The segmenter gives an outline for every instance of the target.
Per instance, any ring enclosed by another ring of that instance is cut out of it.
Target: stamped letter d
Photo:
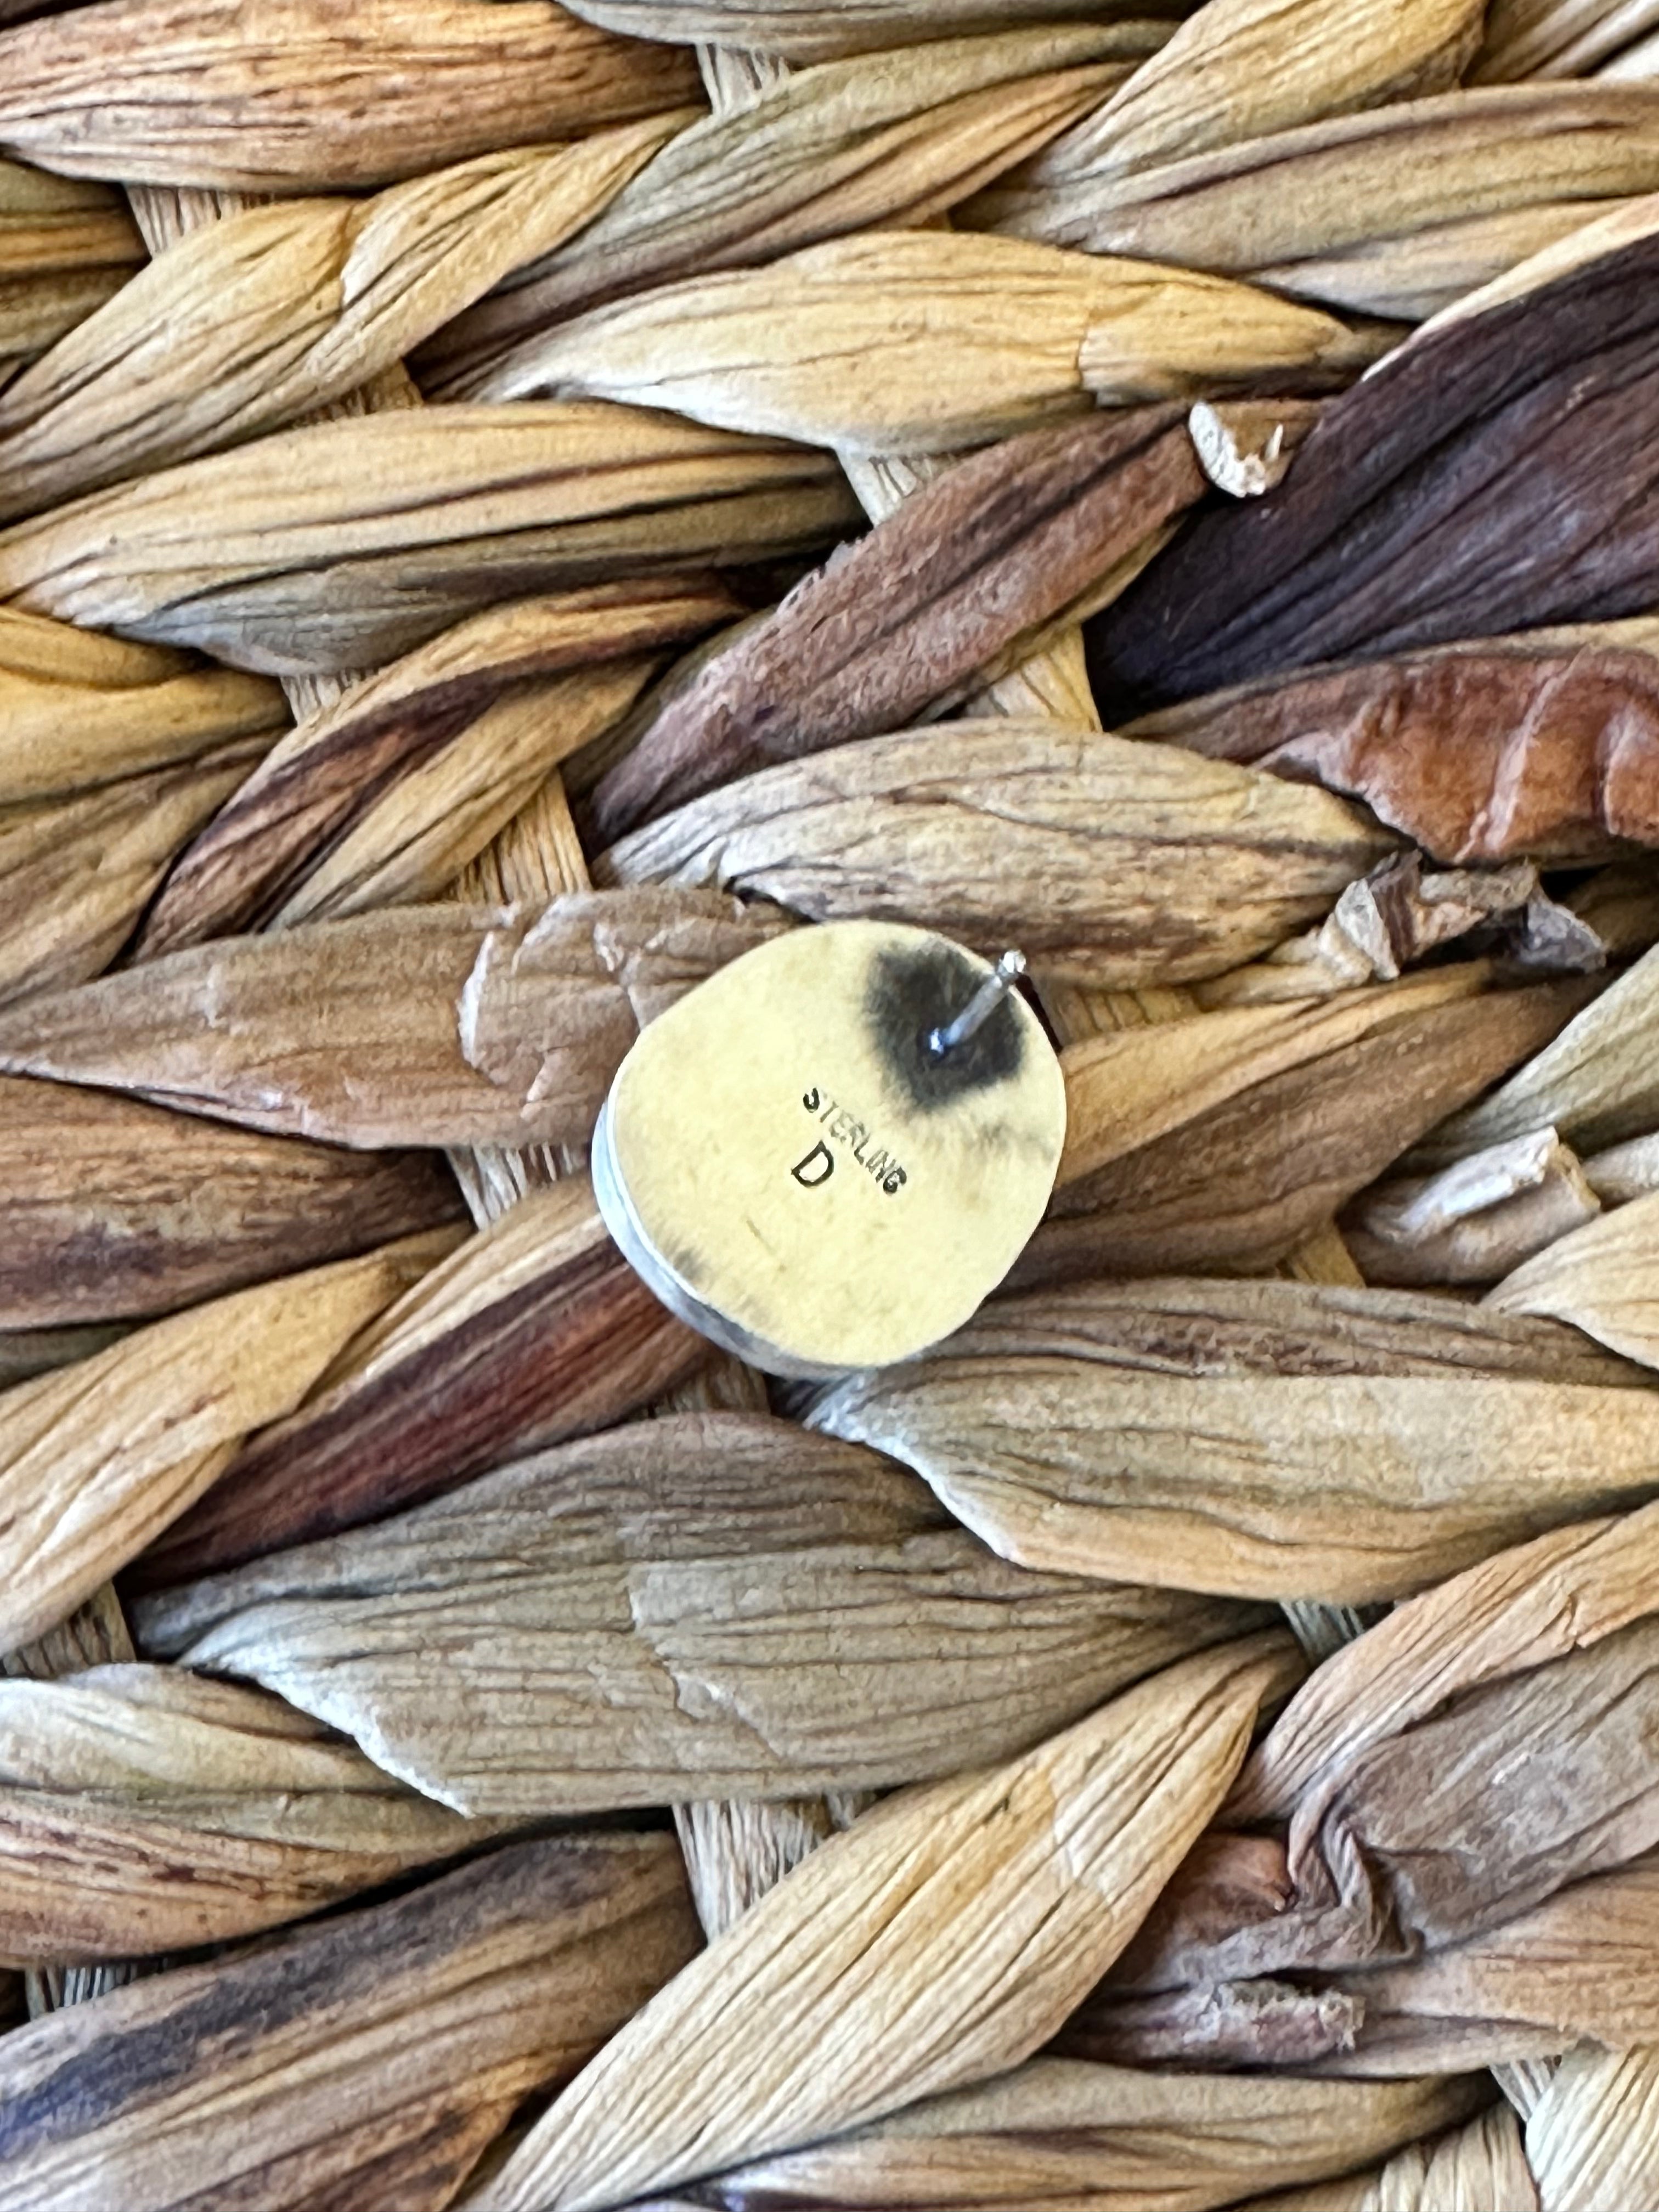
[[[794,1179],[805,1188],[817,1188],[828,1181],[835,1169],[835,1160],[827,1146],[820,1139],[791,1171]],[[810,1173],[817,1166],[819,1171]]]

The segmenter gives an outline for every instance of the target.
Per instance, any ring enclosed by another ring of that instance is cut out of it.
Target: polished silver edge
[[[629,1265],[664,1306],[707,1340],[764,1372],[789,1379],[825,1382],[839,1381],[855,1370],[801,1360],[742,1328],[702,1300],[658,1250],[639,1218],[615,1157],[608,1097],[596,1124],[592,1142],[590,1170],[596,1202],[611,1236]]]

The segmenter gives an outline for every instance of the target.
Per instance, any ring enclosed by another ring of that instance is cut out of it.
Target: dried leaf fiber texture
[[[579,0],[574,13],[621,32],[665,41],[720,41],[730,48],[753,48],[799,63],[842,54],[922,43],[945,33],[1033,20],[1051,22],[1081,16],[1109,22],[1139,22],[1146,30],[1168,32],[1170,17],[1181,12],[1177,0]]]
[[[1174,263],[1253,281],[1330,310],[1418,322],[1626,198],[1654,190],[1659,100],[1647,86],[1529,84],[1471,93],[1462,90],[1338,114],[1125,174],[1085,169],[1045,185],[1037,177],[994,184],[966,210],[966,221],[1059,245]]]
[[[1485,10],[1479,0],[1371,0],[1338,10],[1317,0],[1209,0],[1091,117],[1066,134],[1031,167],[1042,184],[1123,175],[1274,131],[1454,86],[1479,40]]]
[[[225,216],[179,239],[0,396],[0,509],[9,519],[278,428],[328,406],[394,368],[415,344],[490,288],[497,276],[552,246],[604,204],[684,117],[676,114],[618,127],[574,145],[509,149],[406,181],[367,201],[283,199]]]
[[[1492,0],[1488,9],[1485,41],[1469,72],[1471,82],[1502,82],[1534,78],[1570,78],[1595,73],[1630,41],[1639,40],[1659,22],[1654,0],[1616,0],[1610,7],[1597,0]]]
[[[1476,2208],[1503,2208],[1503,2212],[1540,2212],[1540,2200],[1515,2112],[1507,2104],[1490,2107],[1461,2129],[1407,2146],[1379,2167],[1336,2181],[1248,2201],[1237,2212],[1476,2212]]]
[[[1526,2143],[1528,2161],[1537,2179],[1541,2212],[1613,2212],[1642,2202],[1659,2189],[1659,2051],[1650,2045],[1621,2051],[1601,2051],[1585,2045],[1569,2054],[1527,2122]]]
[[[807,578],[770,614],[675,672],[642,713],[632,747],[602,778],[589,803],[594,848],[652,818],[751,771],[889,731],[960,702],[983,673],[1028,652],[1042,632],[1106,582],[1152,534],[1198,499],[1205,486],[1180,409],[1170,406],[1127,411],[1024,434],[957,462]]]
[[[612,1243],[581,1174],[528,1194],[453,1253],[351,1345],[292,1414],[252,1438],[213,1488],[154,1546],[137,1571],[145,1582],[168,1584],[376,1519],[434,1495],[534,1447],[611,1426],[680,1382],[707,1358],[707,1343],[658,1304]]]
[[[1647,1005],[1653,878],[1649,400],[1656,94],[1628,82],[1455,90],[1478,45],[1553,17],[1540,64],[1640,69],[1638,0],[1589,58],[1580,0],[647,0],[95,1],[86,9],[0,4],[0,147],[16,57],[45,161],[111,160],[154,246],[218,214],[100,306],[121,262],[105,183],[1,163],[0,682],[0,1183],[48,1155],[0,1283],[13,1498],[44,1500],[4,1584],[63,1603],[119,1566],[148,1662],[20,1685],[98,1655],[112,1585],[0,1662],[0,1975],[25,1960],[39,2005],[189,1943],[251,1943],[45,2045],[0,2037],[0,2201],[44,2212],[574,2212],[576,2206],[819,2212],[1209,2212],[1292,2189],[1310,2212],[1629,2212],[1644,2203],[1659,1985],[1649,1519],[1659,1491],[1648,1200],[1659,1186]],[[874,908],[1027,953],[1065,1055],[1071,1139],[1051,1214],[1003,1297],[912,1368],[777,1395],[708,1353],[623,1265],[576,1169],[611,1071],[657,1006],[770,932]],[[1594,1234],[1484,1245],[1489,1303],[1370,1288],[1384,1216],[1527,1164]],[[1276,522],[1160,628],[1127,624],[1230,515],[1297,516],[1304,471],[1336,486],[1288,553]],[[1529,2135],[1467,2069],[1554,2057],[1601,2039]],[[1195,690],[1084,659],[1121,621],[1135,652],[1246,656]],[[4,240],[35,237],[47,281],[15,325]],[[1246,1746],[1304,1670],[1264,1602],[1325,1662],[1255,1759]],[[445,1146],[482,1231],[463,1241],[434,1188]],[[52,261],[45,209],[109,234]],[[636,1909],[611,1878],[629,1854],[664,1885]]]
[[[762,2206],[881,2206],[884,2212],[1029,2212],[1059,2203],[1095,2212],[1200,2212],[1237,2203],[1241,2192],[1306,2181],[1392,2150],[1468,2111],[1480,2092],[1468,2078],[1356,2083],[1156,2073],[1042,2057],[985,2086],[928,2100],[873,2127],[732,2172],[687,2191],[685,2203],[720,2212],[758,2212]]]
[[[659,45],[619,41],[544,0],[103,0],[0,34],[0,146],[53,171],[118,180],[279,192],[354,189],[414,175],[505,146],[552,139],[686,104],[698,90],[692,58]]]
[[[1533,282],[1497,287],[1472,311],[1430,327],[1328,406],[1281,486],[1261,499],[1209,514],[1091,628],[1091,673],[1109,717],[1133,697],[1153,704],[1320,661],[1395,654],[1465,637],[1644,611],[1655,592],[1653,421],[1659,402],[1650,331],[1659,235],[1650,234]]]
[[[1516,1340],[1490,1339],[1436,1297],[1298,1286],[1186,1283],[1085,1286],[998,1302],[958,1337],[909,1364],[835,1384],[813,1407],[813,1425],[887,1452],[916,1468],[947,1506],[1003,1555],[1025,1565],[1269,1598],[1382,1599],[1425,1587],[1524,1533],[1642,1497],[1659,1486],[1659,1401],[1638,1369],[1583,1352],[1570,1334],[1535,1337],[1516,1372]],[[1203,1313],[1228,1321],[1225,1335],[1194,1325]]]
[[[555,899],[542,908],[410,906],[258,936],[214,940],[17,1008],[9,1040],[0,1014],[0,1066],[118,1091],[261,1129],[360,1147],[586,1141],[617,1067],[645,1024],[717,968],[777,933],[780,918],[718,894],[642,886]]]
[[[1285,1005],[1229,1006],[1090,1037],[1066,1049],[1068,1148],[1050,1213],[1014,1272],[1022,1284],[1063,1278],[1257,1269],[1278,1263],[1458,1103],[1475,1098],[1506,1071],[1565,1033],[1598,985],[1574,981],[1515,990],[1490,990],[1484,963],[1468,963]]]
[[[288,717],[280,693],[264,680],[194,667],[181,656],[85,635],[65,625],[0,610],[0,1001],[90,979],[119,952],[179,849],[258,764]]]
[[[933,217],[1085,112],[1157,43],[1164,27],[1143,22],[1062,25],[1050,21],[979,37],[950,38],[787,73],[756,94],[683,129],[574,236],[524,264],[416,354],[415,368],[428,396],[447,396],[474,381],[521,339],[605,301],[721,267],[755,265],[832,237],[869,228],[916,225]]]
[[[858,512],[830,457],[625,407],[583,403],[566,405],[410,409],[295,428],[94,495],[0,533],[0,593],[25,610],[158,642],[198,647],[234,665],[290,676],[347,672],[381,664],[501,599],[702,565],[729,568],[820,551]]]
[[[1273,1928],[1238,1940],[1229,1953],[1241,1972],[1358,1964],[1437,1948],[1509,1919],[1574,1880],[1620,1864],[1659,1841],[1653,1757],[1643,1737],[1656,1640],[1650,1618],[1528,1673],[1469,1692],[1452,1708],[1352,1759],[1318,1821],[1302,1806],[1293,1827],[1296,1904]]]
[[[1294,1698],[1249,1761],[1213,1835],[1161,1900],[1154,1940],[1140,1947],[1121,1989],[1103,1987],[1067,2039],[1079,2051],[1223,2064],[1327,2060],[1380,2074],[1559,2052],[1582,2033],[1619,2045],[1653,2034],[1656,1966],[1649,1919],[1654,1873],[1655,1773],[1646,1723],[1655,1637],[1652,1565],[1659,1519],[1651,1504],[1626,1516],[1577,1523],[1493,1557],[1407,1603],[1330,1659]],[[1231,1832],[1266,1821],[1286,1835]]]
[[[921,229],[872,232],[820,245],[761,269],[719,272],[595,309],[543,337],[527,338],[469,391],[478,400],[523,399],[550,392],[597,395],[861,454],[947,452],[1087,410],[1091,400],[1121,405],[1262,386],[1299,377],[1341,381],[1373,357],[1375,344],[1329,316],[1230,280],[1150,263],[1091,257],[1020,240]]]
[[[414,1513],[141,1602],[137,1615],[146,1650],[255,1680],[354,1736],[380,1765],[459,1809],[548,1815],[725,1795],[758,1799],[919,1780],[1019,1751],[1170,1660],[1260,1624],[1250,1607],[1010,1570],[945,1515],[922,1484],[890,1462],[761,1414],[686,1413],[623,1427],[499,1470]]]
[[[145,920],[136,951],[145,959],[212,938],[410,900],[414,885],[448,890],[463,847],[522,809],[524,779],[540,785],[562,758],[604,728],[663,649],[737,619],[744,607],[714,575],[683,580],[669,574],[512,601],[470,618],[312,712],[279,742],[179,858]]]
[[[119,196],[106,186],[53,177],[22,164],[0,160],[0,382],[49,348],[117,292],[144,257],[142,241]]]
[[[1646,1134],[1659,1123],[1659,1080],[1655,1077],[1651,1041],[1659,1027],[1659,948],[1646,952],[1491,1095],[1470,1104],[1426,1134],[1412,1164],[1440,1166],[1497,1143],[1551,1126],[1586,1155]]]
[[[1299,1804],[1328,1801],[1342,1771],[1375,1742],[1425,1719],[1463,1692],[1570,1656],[1641,1620],[1650,1609],[1659,1516],[1651,1504],[1627,1516],[1580,1522],[1497,1555],[1407,1603],[1338,1656],[1300,1692],[1252,1757],[1230,1804],[1230,1817],[1255,1820],[1290,1818]]]
[[[404,1151],[363,1152],[237,1129],[95,1090],[7,1079],[0,1089],[0,1328],[29,1332],[91,1322],[153,1317],[267,1279],[374,1249],[404,1235],[460,1220],[459,1194],[432,1154]]]
[[[1352,794],[1441,861],[1486,865],[1521,855],[1561,864],[1659,840],[1659,665],[1649,652],[1611,642],[1538,641],[1518,635],[1272,677],[1142,718],[1133,733],[1166,738],[1215,758],[1241,761]]]
[[[1573,1882],[1540,1903],[1487,1930],[1402,1964],[1318,1977],[1319,1996],[1301,1993],[1291,2001],[1311,2013],[1320,2003],[1348,2008],[1349,2026],[1318,2063],[1325,2069],[1376,2077],[1553,2058],[1583,2039],[1620,2051],[1659,2039],[1659,1964],[1651,1935],[1659,1874],[1650,1854],[1607,1873]],[[1248,2045],[1231,2053],[1232,2063],[1251,2063]],[[1267,1985],[1282,1994],[1291,1986],[1281,1981]]]
[[[137,1330],[91,1358],[21,1384],[0,1396],[0,1465],[4,1470],[4,1513],[0,1529],[0,1649],[11,1650],[50,1629],[203,1494],[229,1462],[243,1437],[291,1410],[349,1340],[455,1244],[455,1233],[440,1230],[331,1267],[258,1285]]]
[[[526,2094],[564,2080],[693,1954],[698,1938],[677,1849],[665,1836],[589,1834],[514,1845],[398,1898],[283,1937],[250,1954],[163,1974],[7,2036],[1,2057],[0,2187],[18,2212],[195,2212],[233,2203],[258,2212],[361,2202],[413,2212],[443,2212],[471,2166]]]
[[[268,750],[268,741],[254,738],[222,748],[189,762],[130,776],[69,799],[10,808],[0,823],[0,1001],[9,1002],[95,977],[119,953],[177,852],[237,788]]]
[[[1273,1634],[1181,1662],[1013,1764],[924,1786],[890,1799],[808,1857],[631,2021],[533,2129],[479,2197],[480,2212],[572,2212],[608,2205],[816,2138],[1018,2064],[1053,2033],[1091,1977],[1121,1948],[1224,1790],[1244,1749],[1259,1704],[1295,1672],[1285,1640]]]
[[[252,1934],[295,1919],[424,1864],[457,1856],[491,1838],[492,1825],[465,1821],[404,1788],[278,1700],[174,1669],[109,1664],[56,1681],[0,1681],[0,1954],[19,1964],[75,1962],[172,1951]]]
[[[0,1675],[33,1681],[53,1681],[97,1667],[132,1662],[137,1656],[122,1606],[112,1583],[104,1584],[47,1634],[0,1657]],[[103,1335],[108,1341],[117,1332],[88,1331],[42,1332],[46,1340]],[[60,1359],[44,1358],[35,1372],[67,1364],[68,1355]]]
[[[1486,1304],[1494,1311],[1552,1315],[1572,1324],[1613,1350],[1650,1366],[1659,1364],[1659,1303],[1656,1303],[1656,1255],[1659,1254],[1659,1194],[1650,1193],[1559,1238],[1515,1270],[1489,1294]]]
[[[931,926],[991,957],[1017,941],[1040,979],[1115,988],[1186,981],[1235,968],[1326,911],[1386,846],[1372,823],[1340,800],[1163,747],[1060,723],[1000,716],[872,738],[742,778],[640,830],[594,862],[599,883],[704,885],[767,899],[816,921],[874,916]]]
[[[240,740],[260,737],[274,742],[289,719],[282,694],[269,680],[202,665],[183,653],[134,644],[7,608],[0,609],[0,805],[68,798],[149,771],[180,765]]]

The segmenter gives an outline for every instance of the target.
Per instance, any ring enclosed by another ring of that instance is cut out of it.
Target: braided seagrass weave
[[[0,0],[0,2133],[3,2212],[1659,2212],[1659,0]],[[860,917],[1026,957],[1024,1011],[1060,1054],[1067,1126],[1052,1200],[1008,1277],[955,1335],[896,1365],[769,1382],[661,1304],[608,1235],[587,1171],[597,1118],[635,1040],[744,954]]]

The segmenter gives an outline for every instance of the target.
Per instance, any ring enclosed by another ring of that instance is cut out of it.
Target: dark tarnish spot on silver
[[[1028,1048],[1028,1039],[1016,1006],[1006,999],[974,1034],[941,1057],[928,1051],[927,1037],[960,1012],[984,980],[984,969],[954,946],[942,943],[914,950],[884,950],[872,961],[862,1011],[885,1064],[905,1097],[922,1113],[939,1109],[975,1091],[988,1090],[1018,1076]]]

